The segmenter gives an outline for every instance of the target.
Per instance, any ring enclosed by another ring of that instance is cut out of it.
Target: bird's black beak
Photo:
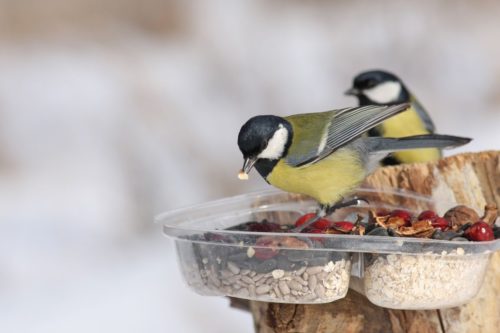
[[[241,170],[238,175],[238,178],[242,180],[247,180],[248,178],[248,173],[250,172],[254,165],[257,160],[257,158],[245,158],[243,166]]]
[[[348,95],[357,96],[361,93],[360,92],[357,88],[353,87],[351,88],[346,91],[345,90],[345,95]]]

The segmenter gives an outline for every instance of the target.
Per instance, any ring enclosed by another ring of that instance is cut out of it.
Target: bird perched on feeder
[[[435,132],[435,127],[429,115],[416,98],[407,88],[403,82],[394,74],[380,70],[374,70],[361,73],[354,78],[352,87],[346,91],[346,95],[352,95],[358,98],[359,106],[370,105],[394,105],[404,103],[409,103],[410,107],[408,110],[388,119],[372,129],[367,134],[371,136],[394,137],[403,137],[417,135],[431,134]],[[404,163],[426,162],[438,160],[442,157],[441,150],[437,148],[427,148],[429,149],[410,150],[395,152],[382,160],[382,165],[394,165]]]
[[[460,137],[434,134],[398,138],[370,137],[362,135],[387,119],[407,110],[410,104],[399,104],[391,106],[368,106],[349,108],[317,113],[300,114],[284,117],[269,115],[256,116],[248,120],[242,127],[238,136],[238,146],[244,157],[244,163],[239,175],[239,179],[247,179],[249,171],[254,167],[269,184],[289,192],[305,194],[317,200],[320,205],[317,217],[330,214],[335,209],[356,203],[359,201],[342,202],[343,198],[357,188],[368,174],[378,167],[380,162],[389,152],[401,150],[432,147],[437,148],[454,147],[468,143],[470,139]],[[311,222],[302,225],[304,229]]]

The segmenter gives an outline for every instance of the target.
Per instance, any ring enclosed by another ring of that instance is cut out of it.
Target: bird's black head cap
[[[377,85],[384,82],[390,81],[394,81],[401,82],[401,80],[395,75],[389,72],[381,70],[369,70],[371,71],[366,71],[359,74],[354,78],[353,82],[353,86],[359,89],[367,89],[372,88]]]
[[[266,149],[270,140],[272,139],[275,134],[279,129],[284,128],[287,130],[287,140],[282,155],[285,155],[291,142],[292,134],[292,128],[290,123],[285,119],[281,117],[270,115],[261,115],[250,118],[241,128],[238,137],[238,145],[240,150],[245,158],[255,158]]]
[[[385,104],[397,104],[407,102],[409,101],[409,93],[402,81],[394,74],[387,71],[381,70],[369,70],[371,71],[366,71],[359,74],[353,79],[353,87],[346,92],[348,94],[357,96],[360,100],[361,105],[372,104],[379,104],[369,99],[363,93],[364,91],[372,89],[384,83],[389,82],[398,82],[401,86],[401,90],[400,94],[397,99],[394,100],[389,103],[382,103]]]

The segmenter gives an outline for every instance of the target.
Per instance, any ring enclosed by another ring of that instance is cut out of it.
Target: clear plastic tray
[[[267,220],[283,225],[292,224],[300,215],[317,210],[317,203],[302,196],[271,190],[228,198],[161,214],[156,218],[156,222],[162,224],[165,234],[174,238],[181,269],[188,285],[201,295],[224,295],[262,301],[292,303],[324,303],[343,298],[347,292],[351,277],[354,276],[351,287],[365,294],[370,301],[380,306],[398,309],[427,309],[457,306],[474,297],[481,285],[491,253],[500,249],[500,240],[485,242],[467,242],[395,237],[324,234],[314,234],[238,231],[225,229],[245,222]],[[426,197],[406,192],[365,190],[358,191],[357,196],[368,198],[369,204],[358,207],[339,210],[330,219],[335,220],[353,219],[358,213],[362,214],[373,208],[404,209],[417,212],[427,209],[434,209],[441,215],[455,203],[436,203]]]

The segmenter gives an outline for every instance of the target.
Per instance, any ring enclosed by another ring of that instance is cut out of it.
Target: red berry
[[[418,220],[430,220],[432,221],[438,218],[439,217],[434,211],[430,210],[426,210],[422,212],[421,212],[419,216],[418,215]]]
[[[327,229],[330,225],[330,221],[324,218],[320,218],[318,221],[314,222],[311,226],[315,228],[323,230],[323,229]],[[302,225],[308,221],[316,217],[316,213],[309,213],[300,217],[295,223],[295,227],[298,227]]]
[[[343,233],[348,233],[353,229],[354,225],[352,222],[344,221],[340,221],[338,222],[334,222],[332,223],[332,227],[336,230],[337,230]]]
[[[440,217],[437,217],[433,220],[431,220],[431,224],[434,228],[438,228],[442,230],[442,231],[446,231],[449,227],[449,221],[444,218]],[[425,218],[424,220],[426,220]]]
[[[303,224],[309,220],[315,217],[317,215],[314,213],[308,213],[304,215],[303,215],[297,219],[295,223],[295,227],[297,227]]]
[[[254,256],[258,259],[263,260],[271,259],[272,258],[278,254],[278,249],[275,247],[278,245],[276,240],[274,238],[267,236],[263,236],[265,237],[261,237],[256,240],[256,247],[254,248],[255,252]],[[262,245],[262,248],[258,247]]]
[[[299,227],[300,226],[311,219],[312,219],[317,215],[314,213],[308,213],[298,218],[295,223],[295,227]]]
[[[391,212],[390,217],[395,217],[400,218],[404,220],[406,226],[410,226],[412,217],[411,213],[405,210],[401,210],[397,209]]]
[[[474,241],[487,241],[494,240],[494,234],[492,228],[486,223],[482,221],[478,221],[466,230],[464,234],[467,239]]]
[[[322,218],[312,224],[313,227],[320,230],[325,230],[329,227],[330,227],[331,222],[329,220]]]

